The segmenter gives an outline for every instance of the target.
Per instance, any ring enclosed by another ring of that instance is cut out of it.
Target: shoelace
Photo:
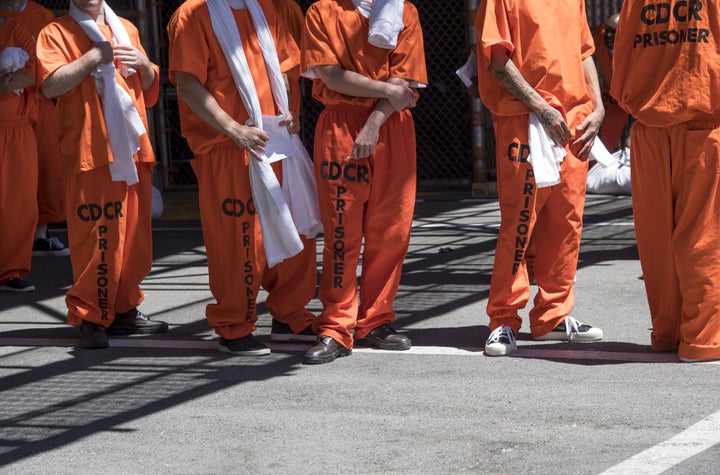
[[[565,319],[565,329],[567,337],[570,342],[574,340],[574,334],[579,332],[579,326],[583,324],[579,322],[571,316],[567,316]]]
[[[489,335],[488,339],[488,343],[496,343],[500,342],[500,338],[504,335],[507,339],[510,345],[513,349],[517,349],[516,340],[514,334],[507,326],[502,326],[497,328]]]
[[[48,243],[51,250],[63,250],[65,246],[61,243],[57,237],[52,236],[47,238]]]

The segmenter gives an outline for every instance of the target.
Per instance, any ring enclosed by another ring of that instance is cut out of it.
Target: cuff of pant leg
[[[720,359],[720,346],[713,346],[695,345],[681,342],[678,351],[678,356],[683,358],[692,359]]]

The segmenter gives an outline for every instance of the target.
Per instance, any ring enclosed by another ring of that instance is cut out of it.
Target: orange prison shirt
[[[304,17],[300,6],[293,0],[272,0],[283,23],[290,33],[297,45],[301,44],[302,33],[304,28]],[[287,75],[289,90],[289,95],[290,109],[296,114],[300,115],[301,105],[300,73],[299,65],[287,71]]]
[[[599,135],[603,143],[610,151],[614,151],[619,146],[622,133],[628,121],[629,117],[627,113],[620,108],[614,98],[610,97],[610,90],[612,78],[612,56],[606,44],[605,39],[606,24],[602,23],[595,31],[593,35],[595,46],[595,57],[599,66],[598,74],[602,79],[602,96],[605,109],[605,115]]]
[[[37,154],[35,138],[32,126],[37,114],[36,95],[27,87],[20,95],[10,92],[0,95],[0,168],[0,282],[26,275],[30,269],[35,228],[38,216],[36,203],[37,183]],[[35,72],[35,45],[30,32],[25,26],[7,18],[0,28],[0,51],[11,46],[23,49],[30,56],[22,71],[34,78]]]
[[[475,26],[481,34],[477,39],[478,74],[479,91],[483,102],[494,115],[505,116],[528,114],[530,110],[499,83],[497,79],[489,69],[491,46],[500,45],[507,49],[512,60],[528,83],[551,105],[567,115],[576,108],[586,115],[592,111],[581,62],[594,53],[594,44],[586,19],[585,2],[578,0],[555,0],[549,8],[546,2],[515,0],[485,0],[478,10]]]
[[[169,77],[173,83],[176,70],[193,74],[218,101],[226,112],[239,123],[244,124],[249,118],[211,24],[209,11],[204,0],[188,0],[175,12],[168,25],[168,32],[171,39],[169,57]],[[249,13],[244,9],[232,11],[236,20],[260,102],[263,115],[277,115],[277,111],[261,51],[255,34],[247,34],[255,31]],[[182,133],[195,155],[202,156],[219,146],[235,145],[229,137],[211,126],[191,110],[180,98],[179,105]],[[259,0],[274,39],[282,73],[299,64],[299,52],[295,43],[279,20],[270,0]],[[190,16],[198,18],[194,21],[189,21]]]
[[[39,110],[38,119],[35,125],[35,130],[37,139],[39,168],[38,197],[39,223],[45,224],[65,221],[64,205],[65,185],[60,163],[60,152],[54,104],[51,100],[45,99],[37,89],[33,88],[37,93]],[[25,8],[21,11],[13,12],[0,8],[0,15],[12,18],[28,27],[35,38],[39,36],[41,29],[55,19],[55,14],[48,9],[32,1],[27,1]]]
[[[89,75],[74,89],[68,93],[57,98],[56,105],[60,143],[62,168],[66,177],[82,172],[105,166],[112,161],[112,157],[102,110],[100,98],[93,78]],[[42,30],[38,39],[37,51],[38,69],[38,88],[58,68],[79,58],[92,47],[93,42],[70,16],[64,15],[51,23]],[[125,79],[116,71],[116,82],[129,93],[147,129],[146,108],[151,107],[157,102],[159,91],[159,66],[153,65],[156,73],[155,81],[148,91],[143,92],[139,74],[134,74]],[[140,137],[140,148],[135,157],[136,162],[155,162],[148,132]],[[144,54],[144,49],[140,43],[137,29],[128,21],[121,18],[132,44]],[[110,29],[105,25],[98,25],[104,36],[111,41]]]

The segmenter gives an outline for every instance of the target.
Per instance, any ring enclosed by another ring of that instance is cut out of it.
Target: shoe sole
[[[350,356],[353,351],[343,348],[333,354],[325,356],[319,357],[307,357],[303,360],[303,364],[307,365],[311,365],[322,364],[331,362],[340,357]]]
[[[366,337],[358,341],[359,344],[370,347],[378,349],[394,351],[401,351],[410,349],[412,345],[411,341],[406,344],[395,344],[383,342],[383,341]]]
[[[35,291],[36,289],[34,285],[33,285],[23,288],[17,288],[5,286],[0,286],[0,291],[4,291],[16,293],[25,293]]]
[[[490,347],[486,346],[484,350],[484,353],[486,356],[495,357],[507,356],[513,353],[515,349],[507,347],[501,349],[499,348]]]
[[[234,351],[227,347],[219,343],[218,347],[218,351],[225,353],[230,354],[237,356],[262,356],[271,354],[270,348],[265,348],[254,350],[238,351]]]
[[[274,342],[286,342],[284,343],[293,342],[300,342],[304,343],[307,342],[314,343],[317,339],[317,335],[298,335],[294,334],[290,335],[286,334],[271,334],[270,340]]]
[[[33,251],[32,254],[33,257],[62,257],[69,256],[70,254],[69,249],[65,249],[61,251]]]
[[[156,327],[141,327],[119,326],[113,327],[112,325],[106,329],[107,335],[112,336],[141,335],[160,334],[164,333],[168,331],[168,325],[166,324],[164,325],[160,325]]]
[[[533,340],[538,341],[560,341],[569,342],[568,335],[564,332],[550,332],[550,333],[533,338]],[[590,342],[599,341],[603,339],[603,333],[601,332],[598,334],[592,335],[588,335],[586,331],[586,333],[575,333],[572,342]]]

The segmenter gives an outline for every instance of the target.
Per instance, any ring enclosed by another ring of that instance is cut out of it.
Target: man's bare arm
[[[581,124],[577,127],[577,132],[581,135],[572,142],[573,153],[580,158],[584,158],[588,156],[592,147],[595,138],[599,132],[605,114],[596,66],[591,56],[582,61],[586,86],[593,104],[593,112],[586,117]]]
[[[69,92],[79,85],[88,75],[92,73],[99,64],[113,62],[113,50],[110,42],[98,42],[87,52],[82,56],[74,61],[60,67],[51,74],[43,83],[40,90],[45,97],[49,99],[63,95]]]
[[[562,145],[566,143],[572,138],[572,134],[561,113],[545,101],[523,77],[517,67],[507,54],[507,50],[501,46],[492,46],[490,69],[500,82],[511,94],[536,113],[542,126],[548,134],[557,144]]]

